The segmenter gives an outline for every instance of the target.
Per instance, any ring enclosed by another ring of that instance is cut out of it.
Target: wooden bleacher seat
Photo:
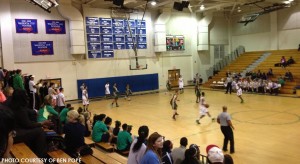
[[[95,142],[93,141],[91,137],[85,137],[85,144],[92,146],[94,146]]]
[[[114,159],[118,161],[122,164],[127,164],[128,159],[125,157],[117,153],[113,152],[114,153],[108,153],[107,155]]]
[[[92,148],[93,151],[93,155],[91,155],[105,163],[110,164],[121,164],[120,162],[109,156],[107,155],[110,153],[106,153],[102,152],[99,150],[95,148]]]
[[[80,157],[82,162],[84,162],[86,164],[104,164],[104,162],[103,162],[91,155],[88,155]]]
[[[76,162],[73,162],[72,157],[71,157],[63,151],[61,150],[55,150],[57,151],[48,152],[48,154],[51,158],[63,160],[66,159],[66,161],[61,161],[61,163],[68,164],[72,164],[76,163],[75,164],[79,162],[80,161]],[[59,161],[56,163],[60,163]]]
[[[95,143],[95,145],[109,152],[113,152],[114,150],[114,146],[113,146],[108,143],[102,142],[98,142],[100,143]]]
[[[34,159],[32,158],[38,159],[38,158],[25,143],[17,143],[19,144],[15,144],[12,146],[11,153],[15,158],[22,159]],[[20,160],[20,164],[32,164],[30,163],[39,164],[43,164],[43,162],[42,161],[38,162],[40,161],[33,162],[23,161]]]

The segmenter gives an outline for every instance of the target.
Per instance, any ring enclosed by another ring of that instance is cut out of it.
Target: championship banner
[[[32,55],[52,55],[54,54],[53,47],[53,41],[31,41]]]
[[[137,45],[137,49],[147,49],[147,43],[138,43]]]
[[[16,31],[16,33],[38,33],[37,23],[37,19],[15,19]]]
[[[102,53],[102,58],[113,58],[114,56],[114,51],[112,50],[103,50]]]
[[[146,28],[146,21],[145,20],[141,21],[143,20],[136,20],[136,27],[141,28]]]
[[[66,34],[65,23],[65,21],[63,20],[45,20],[46,32],[46,34]]]
[[[114,43],[114,49],[117,50],[121,49],[125,49],[125,43]]]
[[[101,51],[88,51],[88,58],[101,58]]]
[[[124,27],[124,19],[113,19],[113,24],[112,22],[113,27]]]
[[[110,18],[100,18],[100,26],[107,26],[111,27],[112,25],[112,19]]]
[[[95,25],[93,26],[98,25],[99,26],[100,25],[99,20],[99,18],[97,17],[86,17],[86,25]]]

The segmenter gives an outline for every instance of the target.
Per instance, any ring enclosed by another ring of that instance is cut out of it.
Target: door
[[[168,70],[168,77],[171,87],[178,87],[179,85],[178,86],[178,81],[180,74],[180,69],[175,69],[171,70]]]

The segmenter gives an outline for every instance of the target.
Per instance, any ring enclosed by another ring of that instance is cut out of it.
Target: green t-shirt
[[[101,121],[97,121],[94,126],[93,129],[92,136],[92,140],[95,142],[100,142],[103,134],[106,132],[108,132],[107,126]]]
[[[132,139],[131,134],[126,131],[121,131],[118,133],[117,140],[117,148],[118,150],[122,150],[126,149],[126,148],[130,143],[131,145]]]
[[[67,114],[69,111],[69,109],[67,108],[63,108],[63,109],[60,113],[59,118],[60,116],[60,122],[63,123],[67,123],[67,119],[65,118],[67,118]]]
[[[53,109],[52,106],[48,105],[45,106],[41,108],[40,109],[38,113],[37,121],[39,122],[43,122],[43,121],[47,120],[49,115],[54,115],[58,116],[58,112]]]

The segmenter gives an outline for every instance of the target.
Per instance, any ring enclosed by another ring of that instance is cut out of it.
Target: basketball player
[[[183,90],[184,84],[183,80],[182,75],[180,75],[179,80],[179,87],[180,93],[181,93],[185,92]]]
[[[244,101],[242,97],[242,87],[241,89],[240,85],[238,85],[236,86],[237,90],[237,96],[240,98],[241,102],[239,103],[244,103]]]
[[[199,109],[200,109],[199,112],[200,116],[199,114],[199,119],[196,120],[196,123],[199,124],[200,124],[200,118],[201,120],[204,116],[205,118],[206,113],[210,118],[211,116],[208,110],[209,106],[205,101],[205,94],[206,93],[202,92],[200,100]],[[215,121],[215,118],[212,118],[212,121]]]
[[[111,96],[110,95],[109,83],[108,81],[105,85],[105,96],[107,99]]]
[[[129,97],[129,95],[132,95],[132,90],[131,92],[130,86],[128,83],[126,86],[125,97],[125,99],[129,101],[131,100]]]
[[[113,106],[114,103],[116,103],[116,107],[119,107],[117,100],[118,100],[119,92],[117,88],[117,84],[115,82],[113,86],[113,91],[114,99],[111,105]]]
[[[201,92],[200,88],[200,84],[196,84],[195,90],[196,98],[196,103],[199,103],[200,102]]]
[[[177,113],[177,108],[178,106],[176,102],[177,101],[179,101],[178,96],[178,91],[177,89],[172,97],[171,101],[170,102],[171,105],[174,112],[173,117],[171,117],[175,120],[176,120],[175,116],[180,114]]]

